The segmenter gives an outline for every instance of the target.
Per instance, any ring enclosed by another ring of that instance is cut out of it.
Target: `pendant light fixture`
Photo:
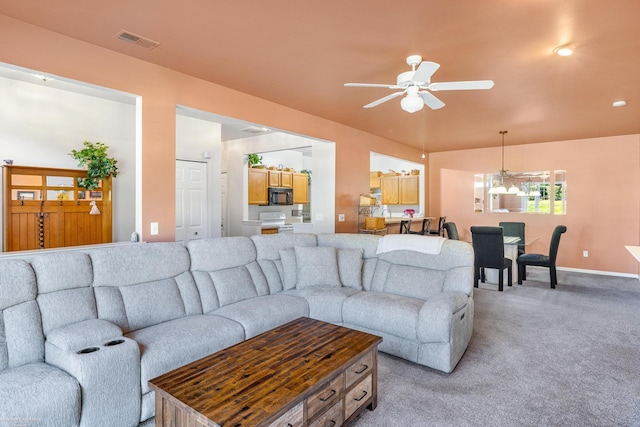
[[[516,194],[519,192],[519,188],[512,184],[508,191],[506,187],[505,188],[504,178],[507,174],[507,170],[505,170],[504,165],[504,135],[509,132],[507,130],[503,130],[498,132],[502,135],[502,160],[501,169],[499,172],[499,184],[497,187],[493,187],[487,192],[490,194]]]

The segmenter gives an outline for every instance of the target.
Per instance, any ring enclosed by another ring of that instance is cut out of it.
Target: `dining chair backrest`
[[[402,234],[409,234],[409,232],[411,228],[411,221],[410,219],[408,220],[401,220],[400,224],[400,228],[399,233]]]
[[[525,243],[525,222],[500,222],[499,226],[503,228],[504,232],[504,236],[512,236],[521,238],[519,244],[518,242],[518,247],[521,253],[524,253]]]
[[[502,227],[480,226],[472,226],[470,230],[472,235],[472,242],[475,258],[474,265],[480,267],[502,269],[504,264],[504,248],[503,231]]]
[[[446,231],[447,235],[448,238],[452,240],[459,240],[459,235],[458,233],[456,224],[453,222],[445,222],[443,226]]]
[[[561,235],[567,231],[567,227],[563,225],[559,225],[555,227],[555,228],[552,234],[550,245],[549,253],[548,258],[549,256],[549,265],[555,265],[560,241]]]

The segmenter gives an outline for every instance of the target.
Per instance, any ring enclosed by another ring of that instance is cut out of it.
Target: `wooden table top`
[[[310,395],[322,386],[324,380],[337,370],[345,368],[356,361],[361,353],[379,344],[383,338],[362,332],[308,318],[301,318],[155,378],[149,382],[151,389],[169,399],[177,406],[191,412],[195,411],[205,424],[210,420],[222,426],[252,426],[271,422],[291,408],[303,397]]]

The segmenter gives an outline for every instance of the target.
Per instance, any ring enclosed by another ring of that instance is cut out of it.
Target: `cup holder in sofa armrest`
[[[99,350],[99,347],[89,347],[87,348],[82,349],[78,351],[77,350],[77,354],[86,354],[95,352]]]
[[[125,342],[124,339],[115,339],[117,340],[112,340],[105,343],[104,346],[110,347],[108,346],[113,346],[121,344]]]

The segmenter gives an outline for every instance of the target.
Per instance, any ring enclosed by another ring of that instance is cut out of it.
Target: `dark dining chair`
[[[408,220],[401,220],[400,225],[399,234],[409,234],[409,232],[411,228],[411,221],[410,219]]]
[[[512,236],[521,238],[519,243],[518,241],[518,256],[519,256],[525,253],[525,222],[500,222],[499,226],[503,227],[504,232],[504,236]]]
[[[549,255],[537,254],[524,254],[518,257],[517,261],[518,265],[518,284],[522,284],[522,280],[526,280],[526,265],[544,267],[549,268],[550,274],[550,285],[553,290],[557,284],[556,259],[560,241],[561,235],[567,231],[567,227],[563,225],[557,225],[552,234],[549,251]]]
[[[428,235],[430,230],[431,219],[429,218],[423,218],[421,228],[419,231],[411,231],[409,226],[409,230],[407,234],[409,234]]]
[[[478,287],[478,283],[479,277],[484,284],[485,278],[484,268],[499,269],[498,290],[503,292],[503,272],[506,268],[508,272],[508,286],[511,286],[513,281],[512,270],[512,260],[504,257],[504,250],[503,229],[500,227],[478,226],[472,226],[471,230],[474,253],[474,287]]]
[[[437,229],[431,229],[429,232],[430,235],[439,235],[443,236],[444,234],[444,230],[443,226],[446,221],[446,216],[440,216],[438,220],[438,225]]]
[[[442,225],[446,231],[447,237],[452,240],[459,240],[459,236],[455,222],[446,222]]]

